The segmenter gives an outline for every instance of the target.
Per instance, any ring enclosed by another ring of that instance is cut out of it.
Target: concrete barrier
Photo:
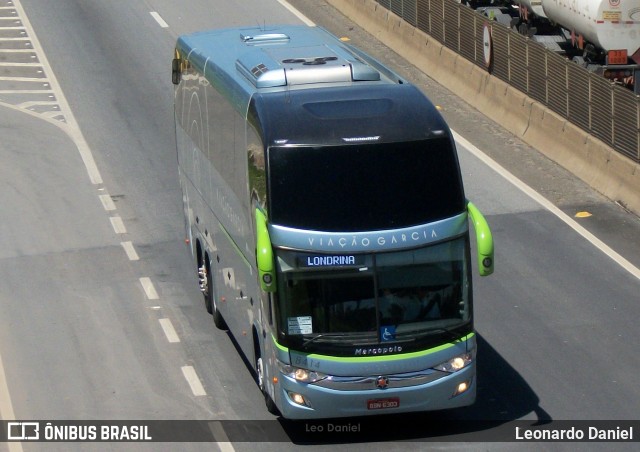
[[[326,0],[333,6],[433,79],[458,95],[471,105],[571,172],[610,199],[620,202],[635,213],[640,216],[640,165],[629,159],[506,83],[492,76],[486,71],[457,54],[372,0]]]

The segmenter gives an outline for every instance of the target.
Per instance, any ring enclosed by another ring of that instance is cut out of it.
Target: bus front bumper
[[[364,416],[438,410],[467,406],[474,403],[476,395],[475,362],[465,368],[425,384],[398,388],[355,390],[337,390],[313,384],[300,383],[293,379],[281,374],[277,390],[278,405],[283,417],[290,419],[315,419]]]

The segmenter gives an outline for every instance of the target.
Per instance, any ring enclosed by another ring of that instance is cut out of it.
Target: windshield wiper
[[[344,333],[321,333],[314,336],[312,337],[304,340],[302,344],[303,347],[307,348],[308,345],[317,340],[321,338],[342,338],[348,336],[348,334]]]
[[[446,333],[452,340],[457,340],[461,338],[462,334],[454,332],[453,330],[447,328],[441,327],[437,328],[426,330],[430,333],[438,331]]]
[[[435,327],[437,328],[422,329],[418,329],[396,333],[396,338],[407,339],[407,336],[413,335],[417,335],[432,334],[438,332],[444,333],[453,340],[458,340],[463,335],[444,327]]]

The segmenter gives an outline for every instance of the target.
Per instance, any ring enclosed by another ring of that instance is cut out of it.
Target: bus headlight
[[[314,383],[321,380],[325,379],[327,375],[316,371],[312,371],[307,369],[299,368],[288,365],[279,362],[280,371],[285,375],[296,380],[296,381],[306,383]]]
[[[473,352],[468,352],[457,356],[447,361],[433,367],[434,369],[445,372],[453,373],[458,371],[466,367],[473,362]]]

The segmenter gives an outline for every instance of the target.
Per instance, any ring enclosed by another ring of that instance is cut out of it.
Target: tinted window
[[[269,149],[269,191],[270,219],[272,223],[296,228],[338,232],[393,229],[422,224],[452,216],[464,210],[464,197],[456,154],[448,137],[415,142],[314,147],[295,146],[289,147],[273,147]]]
[[[366,345],[401,343],[406,350],[424,347],[426,342],[440,340],[447,330],[461,329],[470,326],[472,308],[469,274],[468,237],[461,237],[453,240],[421,248],[388,253],[372,254],[356,256],[348,265],[308,266],[318,255],[278,249],[276,253],[278,291],[275,298],[278,304],[280,339],[291,347],[323,354],[350,355],[356,345]]]

